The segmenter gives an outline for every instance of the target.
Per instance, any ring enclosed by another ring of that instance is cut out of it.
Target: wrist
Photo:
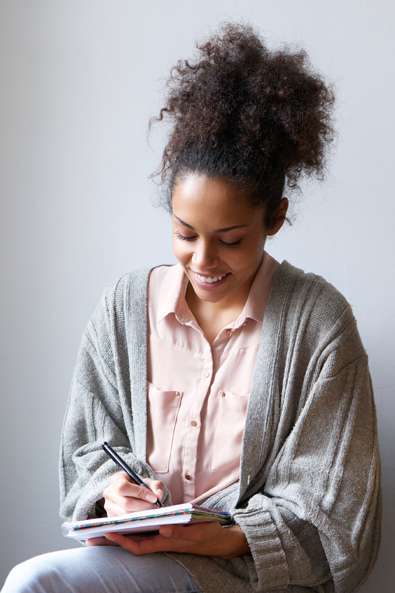
[[[224,540],[226,548],[225,547],[224,554],[220,557],[228,559],[250,553],[250,549],[246,538],[240,526],[238,525],[233,525],[229,527],[223,527],[224,533],[223,531]]]

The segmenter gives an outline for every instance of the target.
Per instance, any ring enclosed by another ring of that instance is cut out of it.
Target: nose
[[[212,267],[216,266],[218,262],[218,256],[217,251],[214,245],[211,242],[202,240],[195,244],[195,249],[192,258],[193,263],[198,267],[201,272]]]

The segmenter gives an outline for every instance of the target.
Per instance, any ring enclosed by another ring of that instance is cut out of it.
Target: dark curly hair
[[[208,41],[197,47],[199,53],[196,61],[179,61],[169,74],[167,100],[159,115],[150,122],[168,120],[172,125],[169,139],[163,153],[161,169],[157,172],[165,189],[165,203],[171,212],[171,196],[174,185],[180,177],[190,172],[204,173],[210,177],[219,177],[234,183],[246,195],[253,206],[265,206],[268,222],[276,210],[282,197],[286,182],[290,188],[297,188],[301,173],[323,177],[325,149],[334,136],[331,118],[334,96],[332,90],[312,68],[304,51],[293,52],[287,49],[270,51],[250,26],[227,24]]]

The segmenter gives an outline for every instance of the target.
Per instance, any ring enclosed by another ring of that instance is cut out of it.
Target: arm
[[[134,431],[133,414],[135,410],[131,402],[128,354],[125,344],[124,327],[121,305],[124,299],[122,286],[115,285],[106,290],[84,333],[73,378],[62,434],[60,466],[61,508],[62,517],[75,520],[96,516],[99,511],[95,504],[102,499],[104,490],[109,486],[111,477],[120,470],[101,448],[102,441],[108,441],[134,470],[144,478],[156,479],[154,472],[142,459],[141,453],[137,454],[135,450],[135,443],[141,441]],[[163,501],[167,505],[170,500],[170,493],[165,489]]]
[[[106,535],[108,541],[121,546],[134,555],[141,555],[159,552],[175,552],[228,559],[247,554],[249,550],[248,543],[239,525],[233,525],[229,527],[221,527],[216,521],[186,526],[178,525],[169,525],[161,527],[158,535],[138,536],[124,536],[114,532]]]
[[[74,383],[70,396],[70,402],[66,416],[63,430],[60,467],[61,489],[61,516],[75,520],[94,517],[99,513],[95,503],[102,500],[104,491],[109,487],[111,479],[118,475],[123,476],[118,467],[103,451],[101,445],[104,440],[108,440],[115,445],[115,449],[136,472],[145,478],[156,480],[156,476],[150,467],[138,459],[131,449],[127,436],[122,430],[122,425],[116,424],[106,408],[96,395],[89,392]],[[167,490],[164,496],[165,502],[169,501],[169,494]]]
[[[366,356],[362,351],[354,330],[351,326],[342,339],[343,343],[332,344],[325,354],[326,360],[320,359],[316,378],[307,391],[293,427],[275,457],[263,487],[248,500],[245,507],[235,511],[234,518],[245,534],[252,554],[252,561],[249,568],[259,584],[258,590],[297,585],[314,587],[325,583],[337,592],[350,592],[362,583],[371,570],[377,555],[380,517],[380,474],[375,412]],[[342,348],[351,346],[354,356],[343,365]],[[287,400],[287,390],[281,395]]]

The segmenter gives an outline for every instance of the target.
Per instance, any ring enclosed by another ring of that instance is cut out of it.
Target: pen
[[[123,469],[135,483],[146,488],[152,492],[152,490],[143,481],[122,459],[107,442],[102,443],[102,447],[107,454],[111,457],[111,459]],[[154,503],[159,507],[163,507],[163,504],[158,500]]]

